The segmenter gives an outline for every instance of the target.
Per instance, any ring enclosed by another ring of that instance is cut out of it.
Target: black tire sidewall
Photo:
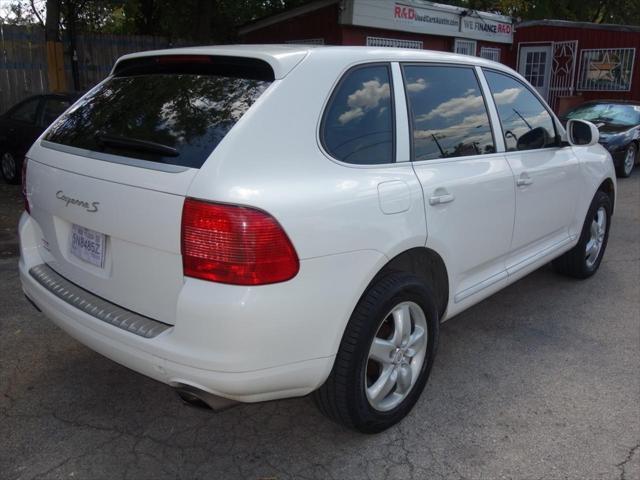
[[[582,269],[585,276],[590,276],[597,271],[603,258],[608,242],[612,216],[611,215],[612,207],[610,197],[602,191],[598,191],[594,197],[588,211],[583,227],[578,245],[578,251],[582,253]],[[590,238],[590,227],[597,211],[600,207],[604,207],[606,214],[606,229],[603,243],[597,258],[593,266],[589,267],[586,262],[586,246]]]
[[[380,296],[365,294],[353,315],[365,315],[369,317],[364,326],[359,337],[350,371],[350,390],[348,394],[351,406],[351,415],[357,428],[363,432],[374,433],[385,429],[401,420],[414,406],[426,384],[435,356],[438,342],[439,320],[432,293],[418,278],[407,274],[401,274],[383,280],[377,284],[386,283],[394,285]],[[423,310],[427,323],[428,343],[424,361],[418,379],[407,397],[395,408],[386,412],[379,411],[373,408],[366,397],[365,388],[365,374],[369,350],[374,337],[381,323],[396,305],[408,301],[414,302]]]

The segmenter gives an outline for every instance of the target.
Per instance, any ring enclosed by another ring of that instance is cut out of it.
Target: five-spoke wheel
[[[433,294],[425,280],[410,273],[395,272],[385,275],[370,286],[359,301],[346,327],[332,371],[325,383],[314,395],[317,405],[323,413],[342,424],[366,433],[378,432],[390,427],[401,420],[411,409],[418,399],[427,381],[435,356],[439,327],[439,314]]]
[[[387,411],[392,409],[404,400],[414,385],[424,364],[428,333],[425,315],[420,306],[413,302],[402,302],[396,306],[383,321],[374,337],[369,352],[366,370],[366,395],[372,407],[380,411]]]
[[[592,220],[590,228],[590,238],[585,247],[586,261],[586,265],[590,268],[592,268],[599,257],[601,251],[604,243],[605,236],[607,229],[607,213],[604,206],[600,206]]]

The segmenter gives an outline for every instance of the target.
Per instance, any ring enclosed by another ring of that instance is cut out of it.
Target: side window
[[[408,65],[403,67],[404,75],[405,89],[408,100],[412,122],[414,161],[495,153],[495,146],[485,102],[474,69],[463,67],[431,66]]]
[[[321,139],[326,150],[335,158],[347,163],[358,164],[383,164],[395,162],[394,141],[394,126],[390,76],[389,67],[377,64],[357,68],[347,72],[334,92],[324,115],[321,131]]]
[[[485,70],[484,73],[489,86],[497,108],[505,141],[506,151],[528,150],[552,147],[557,145],[555,126],[551,116],[543,105],[531,91],[523,84],[512,77],[492,71]]]
[[[48,126],[56,119],[70,106],[70,102],[67,100],[56,98],[50,98],[46,100],[42,117],[42,126]]]
[[[18,121],[28,123],[32,123],[32,124],[36,122],[36,116],[39,103],[39,99],[36,98],[28,101],[19,106],[10,114],[10,119]]]

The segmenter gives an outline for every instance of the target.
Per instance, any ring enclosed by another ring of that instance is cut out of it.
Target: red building
[[[288,11],[259,20],[240,28],[239,35],[243,43],[301,43],[339,45],[363,45],[426,49],[448,51],[481,56],[498,61],[506,58],[513,41],[513,28],[511,18],[491,13],[472,11],[458,7],[416,0],[319,0]]]
[[[318,0],[297,8],[253,22],[240,28],[239,33],[242,43],[296,43],[338,45],[362,45],[427,49],[475,55],[504,63],[517,70],[531,82],[557,112],[583,101],[595,99],[640,99],[640,62],[636,61],[640,47],[640,27],[546,20],[525,22],[514,26],[511,17],[419,0]]]
[[[637,60],[640,47],[640,27],[634,26],[610,25],[552,20],[524,22],[517,25],[513,53],[509,64],[529,80],[540,92],[554,109],[560,112],[573,105],[595,99],[640,100],[640,64]]]

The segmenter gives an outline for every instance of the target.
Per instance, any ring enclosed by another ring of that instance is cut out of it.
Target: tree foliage
[[[312,0],[84,0],[6,0],[7,4],[4,8],[2,22],[16,24],[45,23],[47,5],[59,8],[61,29],[69,28],[70,21],[74,21],[78,30],[111,33],[144,34],[191,40],[200,43],[222,43],[234,41],[237,27],[250,21],[307,3]],[[558,19],[601,23],[640,24],[640,0],[446,0],[442,3],[449,3],[475,10],[496,12],[522,20],[547,19]]]
[[[307,0],[114,0],[8,0],[8,6],[4,8],[2,21],[6,23],[19,24],[40,24],[44,27],[47,10],[58,9],[60,13],[59,20],[61,29],[68,29],[71,20],[76,22],[78,30],[109,33],[146,34],[213,43],[233,42],[237,27],[250,21],[310,2]]]
[[[583,21],[597,23],[608,23],[634,25],[640,24],[640,0],[454,0],[446,3],[450,3],[476,10],[496,12],[524,20],[551,19],[557,19],[573,21]]]

